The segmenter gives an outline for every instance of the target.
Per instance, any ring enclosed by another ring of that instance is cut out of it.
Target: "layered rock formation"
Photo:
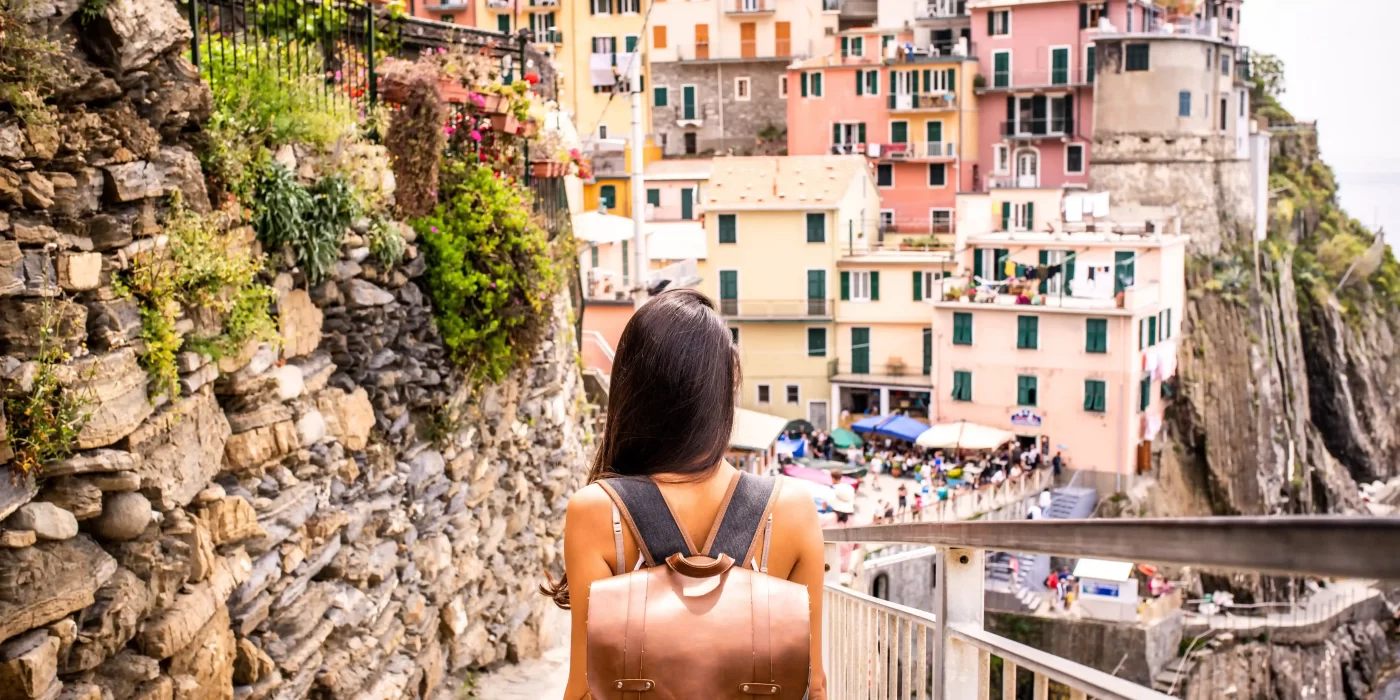
[[[1341,625],[1319,644],[1299,645],[1251,641],[1230,645],[1206,655],[1199,655],[1183,696],[1189,700],[1213,700],[1220,697],[1258,698],[1320,698],[1359,700],[1372,696],[1383,673],[1394,661],[1384,630],[1375,622]]]
[[[193,210],[209,209],[198,161],[186,138],[209,113],[210,95],[181,54],[189,37],[188,23],[165,0],[111,0],[97,19],[79,28],[74,1],[31,7],[35,22],[76,39],[72,86],[60,95],[59,124],[45,128],[0,115],[0,370],[6,392],[23,392],[33,380],[36,343],[45,312],[73,359],[56,370],[64,389],[87,398],[88,420],[76,438],[77,454],[48,466],[37,484],[0,467],[0,698],[81,699],[432,698],[453,673],[537,653],[539,620],[547,599],[535,592],[541,567],[559,563],[564,505],[584,474],[584,431],[567,299],[556,302],[553,328],[526,367],[505,382],[469,392],[447,361],[425,297],[415,281],[425,268],[410,239],[405,261],[387,270],[370,259],[362,226],[349,231],[334,278],[309,289],[300,273],[281,273],[274,283],[282,342],[217,360],[186,351],[178,355],[181,397],[152,397],[140,362],[142,323],[136,302],[115,293],[110,280],[138,251],[158,246],[167,194],[178,191]],[[353,160],[367,180],[384,183],[387,164],[378,148],[361,147]],[[297,171],[316,173],[317,159],[291,152]]]

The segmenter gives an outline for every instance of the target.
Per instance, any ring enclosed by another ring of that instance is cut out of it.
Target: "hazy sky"
[[[1393,52],[1395,27],[1400,26],[1400,4],[1391,0],[1245,0],[1243,12],[1242,41],[1256,51],[1276,54],[1286,63],[1287,91],[1281,101],[1299,120],[1318,120],[1323,157],[1339,175],[1343,204],[1352,216],[1370,225],[1386,225],[1389,241],[1400,239],[1400,138],[1394,137],[1394,127],[1400,120],[1400,81]]]

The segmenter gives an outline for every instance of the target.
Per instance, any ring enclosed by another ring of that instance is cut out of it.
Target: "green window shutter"
[[[735,214],[721,214],[718,216],[719,234],[719,243],[737,243],[737,223]]]
[[[738,272],[733,270],[720,271],[720,294],[721,300],[737,300]]]
[[[1031,231],[1035,231],[1034,222],[1034,203],[1029,201],[1026,205],[1027,230]]]
[[[869,365],[870,349],[869,328],[851,328],[851,372],[857,374],[868,374],[870,370]]]
[[[666,107],[668,104],[668,90],[664,87],[654,87],[654,106],[659,107]]]
[[[1091,353],[1099,354],[1107,352],[1107,319],[1086,319],[1086,352]]]
[[[660,206],[660,189],[648,188],[646,193],[647,199],[647,203],[653,206]]]
[[[1166,337],[1170,338],[1172,334],[1172,309],[1168,308],[1166,311],[1166,320],[1164,332],[1166,333]]]
[[[596,244],[590,245],[591,259],[591,267],[596,268],[599,264],[599,255],[598,248]]]
[[[943,139],[943,123],[939,121],[926,122],[926,140],[933,143],[941,143]]]
[[[955,371],[953,376],[954,382],[952,397],[955,401],[969,402],[972,401],[972,376],[970,372],[966,371]]]
[[[511,30],[510,24],[511,16],[507,14],[501,14],[497,16],[498,31],[501,33],[509,34]]]
[[[612,185],[605,185],[600,188],[600,202],[608,209],[612,209],[616,207],[616,202],[615,187]]]
[[[1040,250],[1039,252],[1038,259],[1039,265],[1043,267],[1048,265],[1048,258],[1049,252],[1045,250]],[[1039,294],[1046,294],[1048,290],[1048,279],[1041,279],[1039,283]]]
[[[922,77],[922,93],[926,94],[932,92],[931,81],[931,72],[928,68],[921,71]]]
[[[841,56],[844,58],[849,56],[849,50],[850,48],[849,43],[849,38],[842,36],[841,39]]]
[[[866,88],[869,95],[878,95],[879,78],[879,74],[878,70],[871,70],[866,73],[867,80],[867,84]]]
[[[809,79],[808,74],[804,72],[800,74],[800,93],[801,97],[808,97],[809,91],[809,85],[808,87]]]
[[[1145,349],[1146,342],[1145,339],[1145,319],[1139,319],[1138,330],[1139,342],[1138,349],[1141,350]]]
[[[837,123],[833,123],[832,139],[832,143],[835,144],[840,142],[841,134],[841,124]]]
[[[825,270],[809,270],[807,274],[808,286],[808,300],[826,300],[826,295]]]
[[[912,275],[913,287],[913,301],[923,301],[923,279],[924,273],[921,271],[913,271]]]
[[[1149,407],[1151,400],[1151,374],[1143,377],[1140,383],[1139,393],[1140,395],[1139,410],[1144,411]]]
[[[824,243],[826,238],[825,233],[826,213],[809,212],[806,216],[807,240],[808,243]]]
[[[1106,382],[1099,380],[1085,380],[1085,391],[1083,407],[1085,411],[1096,412],[1104,412],[1106,408]]]
[[[624,39],[625,52],[630,53],[635,52],[638,42],[638,37],[634,36],[626,36]]]
[[[896,84],[896,71],[890,69],[889,76],[889,92],[892,100],[897,91]]]
[[[826,357],[826,328],[809,328],[807,331],[807,354],[811,357]]]
[[[1096,64],[1096,46],[1087,46],[1085,73],[1087,83],[1092,84],[1095,78]]]
[[[1135,254],[1131,251],[1115,251],[1115,294],[1132,285],[1135,277]]]
[[[864,79],[865,81],[864,71],[859,70],[855,71],[856,85],[856,95],[860,96],[864,94]]]
[[[994,273],[994,278],[999,281],[1007,278],[1006,264],[1009,260],[1009,249],[994,249],[995,256],[994,263],[995,268]]]
[[[857,143],[863,144],[866,143],[866,126],[864,122],[860,122],[857,127]]]
[[[869,273],[870,283],[870,297],[871,301],[879,301],[879,271],[873,271]]]
[[[823,93],[822,85],[823,81],[823,74],[817,73],[812,76],[812,94],[816,97],[821,97]]]
[[[1157,316],[1153,316],[1148,318],[1147,334],[1148,346],[1154,346],[1157,342]]]
[[[973,341],[973,327],[972,314],[969,312],[955,312],[953,316],[954,324],[953,344],[958,345],[971,345]]]
[[[1038,317],[1032,316],[1018,316],[1018,328],[1017,349],[1038,349]]]
[[[681,217],[685,220],[690,220],[694,218],[693,203],[694,205],[694,194],[695,190],[692,188],[683,188],[681,191],[681,202],[682,208]]]
[[[974,264],[973,275],[977,276],[982,274],[984,267],[984,251],[979,248],[974,250]]]
[[[1001,208],[1001,231],[1010,231],[1011,213],[1011,204],[1008,202],[1003,202]]]
[[[956,74],[955,69],[951,68],[945,69],[945,84],[948,91],[956,92]]]
[[[922,347],[923,351],[922,374],[930,377],[932,368],[932,328],[924,328],[922,332]]]
[[[850,298],[850,274],[847,270],[840,273],[840,299],[847,302]]]
[[[1018,376],[1018,386],[1017,397],[1018,405],[1025,406],[1037,406],[1037,378],[1033,376]]]
[[[1069,80],[1069,54],[1070,48],[1056,48],[1051,51],[1052,66],[1051,81],[1053,85],[1061,85],[1068,84]]]
[[[908,122],[892,122],[891,127],[891,142],[897,144],[903,144],[908,142]]]

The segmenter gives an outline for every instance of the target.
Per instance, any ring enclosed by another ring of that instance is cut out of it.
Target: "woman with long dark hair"
[[[564,700],[587,698],[588,596],[590,585],[619,571],[630,572],[642,565],[642,553],[631,529],[623,528],[623,562],[618,562],[614,533],[613,500],[600,482],[621,477],[646,478],[655,483],[687,541],[704,542],[728,504],[739,473],[723,458],[729,446],[741,373],[729,330],[709,298],[691,289],[664,291],[644,304],[627,324],[618,343],[611,378],[606,427],[586,486],[569,500],[565,536],[565,578],[545,589],[561,607],[572,609],[571,668]],[[821,608],[824,567],[822,535],[815,507],[805,488],[779,488],[771,510],[771,544],[764,549],[766,574],[806,586],[810,603],[810,700],[825,700],[825,676],[821,666]],[[670,672],[683,675],[688,669],[678,667]]]

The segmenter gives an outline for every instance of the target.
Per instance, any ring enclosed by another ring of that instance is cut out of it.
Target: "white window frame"
[[[951,185],[952,178],[949,177],[949,163],[929,163],[926,169],[926,189],[945,189]],[[944,175],[943,174],[944,183],[941,185],[935,185],[929,182],[931,173],[934,166],[942,166]]]
[[[849,37],[848,46],[848,53],[850,57],[860,58],[864,58],[864,37],[858,35]]]
[[[760,383],[755,385],[755,403],[762,405],[771,405],[771,385],[766,383]],[[765,392],[767,395],[766,399],[764,396]]]
[[[876,177],[875,180],[877,189],[892,189],[896,188],[897,184],[895,169],[893,163],[877,163]],[[889,185],[879,185],[879,167],[889,167],[891,176]],[[885,211],[893,211],[891,210],[882,210]]]
[[[819,99],[824,97],[824,88],[825,84],[824,71],[811,71],[809,74],[809,97],[815,99]],[[813,81],[811,76],[822,76],[820,81],[822,90],[819,94],[815,89]]]
[[[784,405],[801,405],[801,384],[784,384]],[[789,392],[795,391],[796,398],[790,398]]]
[[[1019,173],[1018,164],[1020,156],[1025,153],[1033,153],[1035,156],[1035,187],[1039,187],[1041,180],[1040,174],[1043,170],[1043,164],[1040,152],[1038,148],[1031,146],[1027,146],[1015,150],[1012,154],[1011,168],[1013,177],[1017,178],[1017,184],[1019,187]]]
[[[1100,18],[1105,18],[1109,16],[1107,2],[1101,2],[1099,3],[1089,3],[1089,8],[1090,20],[1086,31],[1098,29],[1099,23],[1093,19],[1092,14],[1097,11],[1100,12]]]
[[[1014,232],[1027,232],[1031,230],[1030,225],[1032,222],[1028,221],[1032,202],[1013,202],[1011,205],[1011,218],[1009,222],[1010,230]]]
[[[745,76],[735,78],[734,87],[734,97],[735,101],[745,102],[751,100],[752,96],[752,83],[749,77]]]
[[[922,301],[925,303],[933,303],[942,300],[936,298],[934,292],[935,282],[939,281],[945,278],[947,274],[944,270],[937,271],[921,271],[922,293]]]
[[[611,14],[611,4],[610,0],[591,0],[590,7],[590,14]]]
[[[617,37],[609,36],[593,36],[590,41],[591,53],[597,54],[600,53],[607,53],[616,54],[618,46]],[[598,51],[600,41],[611,46],[612,51]]]
[[[779,98],[786,99],[788,96],[788,85],[789,83],[787,74],[785,74],[778,76],[778,94]]]
[[[893,230],[895,223],[895,210],[891,209],[881,209],[879,212],[879,227],[889,230]],[[886,223],[887,216],[888,214],[888,223]]]
[[[1012,167],[1011,161],[1012,151],[1008,144],[999,143],[993,145],[993,173],[999,175],[1010,175]]]
[[[617,5],[619,10],[619,14],[624,15],[636,15],[640,14],[640,0],[617,0]],[[635,7],[629,8],[625,7],[628,5],[632,5]]]
[[[1064,154],[1064,174],[1069,175],[1083,175],[1087,170],[1086,156],[1087,152],[1086,144],[1078,142],[1073,142],[1065,145]],[[1076,171],[1070,169],[1070,164],[1069,153],[1071,148],[1078,148],[1081,154],[1080,161],[1080,169]]]
[[[859,137],[859,124],[862,122],[854,121],[839,121],[834,123],[842,127],[839,133],[843,136],[841,141],[837,141],[835,145],[853,145],[861,143],[857,140]],[[847,131],[846,127],[850,127],[850,135],[848,140],[847,136]]]
[[[955,223],[955,209],[944,207],[931,207],[929,211],[930,234],[934,234],[933,227],[933,218],[935,213],[946,213],[948,216],[948,224],[951,229]]]
[[[1004,13],[1005,20],[1004,27],[1005,32],[989,35],[994,38],[1003,37],[1010,38],[1012,35],[1012,17],[1013,11],[1009,8],[1004,9],[994,9],[990,11],[994,17],[1000,13]],[[995,24],[995,18],[991,21]]]
[[[1159,343],[1165,340],[1169,340],[1172,335],[1168,332],[1167,321],[1168,310],[1165,309],[1158,312],[1158,341]]]
[[[854,302],[867,303],[871,301],[871,271],[867,270],[853,270],[849,272],[849,301]]]
[[[913,95],[913,85],[917,79],[915,71],[910,70],[906,71],[894,71],[896,76],[895,81],[895,88],[894,95],[899,96]]]
[[[1078,83],[1074,80],[1073,61],[1074,53],[1073,46],[1069,45],[1052,45],[1048,47],[1048,58],[1049,66],[1047,69],[1046,85],[1054,85],[1053,78],[1054,69],[1053,64],[1054,51],[1058,49],[1065,50],[1067,57],[1067,81],[1066,85],[1073,85]]]

